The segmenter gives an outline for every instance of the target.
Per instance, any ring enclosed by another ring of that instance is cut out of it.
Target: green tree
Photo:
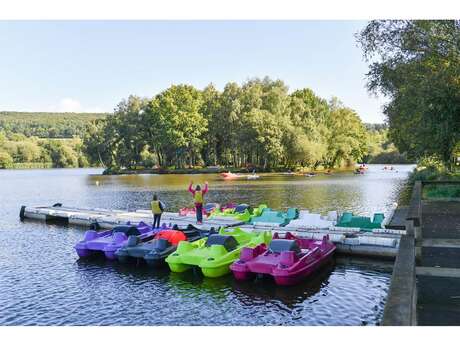
[[[158,141],[162,144],[160,149],[167,158],[167,162],[173,162],[182,167],[188,162],[190,166],[200,159],[200,152],[204,144],[203,136],[207,131],[207,121],[200,111],[202,106],[202,96],[200,91],[191,86],[185,85],[174,85],[169,88],[158,95],[152,100],[147,108],[147,115],[150,119],[150,124],[155,132],[150,139],[149,144],[155,145],[153,141]]]
[[[9,153],[4,151],[0,151],[0,169],[7,169],[12,167],[13,165],[13,159]]]
[[[335,98],[330,101],[330,112],[328,122],[328,126],[330,131],[330,135],[328,139],[328,145],[327,156],[325,160],[325,165],[330,167],[341,166],[345,160],[347,165],[354,161],[361,161],[367,152],[367,133],[365,128],[358,115],[351,109],[345,107]]]
[[[222,153],[222,147],[226,131],[222,126],[222,124],[218,115],[221,107],[220,101],[221,93],[215,88],[213,84],[209,84],[202,92],[202,106],[200,111],[208,124],[208,129],[206,132],[204,140],[206,144],[203,148],[203,158],[206,164],[218,165],[218,161],[221,161]]]
[[[114,161],[112,147],[111,138],[107,136],[107,120],[95,120],[87,125],[87,129],[83,137],[83,142],[82,149],[90,165],[109,167],[113,166]]]
[[[25,141],[18,143],[17,148],[17,153],[18,161],[21,162],[38,162],[41,156],[41,149],[37,143],[38,142],[34,141],[28,140],[29,141]]]
[[[107,118],[107,127],[104,135],[110,135],[105,139],[108,140],[112,148],[116,153],[114,157],[118,166],[123,167],[130,167],[139,164],[142,160],[141,154],[146,144],[144,138],[142,131],[147,126],[156,124],[147,124],[143,123],[144,118],[143,113],[148,101],[145,99],[130,95],[128,99],[120,102],[115,109],[114,115]]]
[[[387,117],[390,130],[390,137],[400,151],[405,152],[412,158],[420,158],[426,155],[440,156],[447,166],[451,166],[454,148],[460,140],[460,20],[418,20],[390,21],[372,21],[358,34],[357,38],[363,49],[364,55],[371,63],[368,75],[368,89],[374,92],[380,92],[391,99],[384,111]]]

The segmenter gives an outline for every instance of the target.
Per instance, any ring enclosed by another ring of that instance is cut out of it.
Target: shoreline
[[[142,174],[163,175],[195,174],[218,174],[228,172],[243,174],[251,174],[254,170],[256,174],[263,173],[289,173],[288,169],[284,168],[266,169],[257,169],[238,168],[229,167],[225,168],[188,168],[169,170],[171,169],[126,169],[115,171],[108,171],[105,169],[101,175],[138,175]],[[300,175],[312,173],[316,174],[319,173],[326,174],[326,170],[330,170],[330,173],[352,171],[356,168],[353,166],[346,167],[331,169],[306,169],[298,171],[292,171],[293,175],[296,174]]]

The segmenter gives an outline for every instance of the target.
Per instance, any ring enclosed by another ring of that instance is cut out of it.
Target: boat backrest
[[[350,212],[344,212],[341,217],[339,222],[342,223],[347,223],[351,221],[353,217],[353,214]]]
[[[373,223],[376,224],[380,225],[383,221],[385,217],[383,213],[375,213],[373,219]]]
[[[163,238],[159,238],[159,239],[154,240],[154,248],[159,251],[162,251],[168,248],[171,244],[168,240]]]
[[[112,231],[113,233],[117,233],[118,232],[123,233],[128,237],[132,235],[133,235],[137,236],[141,234],[137,228],[138,227],[125,225],[121,225],[119,226],[115,226]]]
[[[269,249],[272,253],[281,253],[287,251],[292,251],[298,253],[300,252],[300,248],[296,240],[280,239],[274,239],[270,242]]]
[[[310,214],[309,210],[300,210],[299,213],[299,217],[297,218],[301,219],[307,216],[308,216],[309,212]]]
[[[299,212],[298,209],[294,208],[290,208],[287,210],[286,217],[291,220],[293,219],[297,219],[298,217]]]
[[[247,204],[240,204],[235,207],[235,211],[233,212],[238,213],[244,213],[245,210],[249,208],[249,205]]]
[[[238,247],[238,243],[236,239],[233,236],[229,235],[211,234],[208,238],[206,242],[206,246],[208,247],[212,245],[222,245],[227,251],[228,252],[232,251]]]
[[[162,239],[166,240],[173,245],[177,246],[180,241],[184,241],[188,239],[184,233],[185,232],[174,230],[163,230],[158,233],[155,236],[156,239]]]
[[[332,221],[337,221],[338,215],[337,211],[329,211],[327,215],[327,220]]]

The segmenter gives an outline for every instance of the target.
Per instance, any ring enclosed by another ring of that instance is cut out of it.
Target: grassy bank
[[[53,168],[53,163],[13,163],[10,169],[46,169]]]
[[[430,166],[432,167],[419,167],[409,176],[409,182],[412,186],[416,181],[431,182],[446,182],[444,183],[428,184],[424,185],[423,192],[423,198],[428,199],[437,199],[441,198],[446,199],[455,199],[460,198],[460,168],[452,171],[447,170],[441,167]]]

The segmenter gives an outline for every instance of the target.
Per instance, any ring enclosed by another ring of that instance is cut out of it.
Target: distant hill
[[[29,112],[22,112],[0,111],[0,131],[7,133],[14,133],[23,134],[27,136],[36,136],[42,138],[70,138],[74,136],[81,136],[86,128],[86,124],[93,120],[105,118],[109,113],[61,113]]]

